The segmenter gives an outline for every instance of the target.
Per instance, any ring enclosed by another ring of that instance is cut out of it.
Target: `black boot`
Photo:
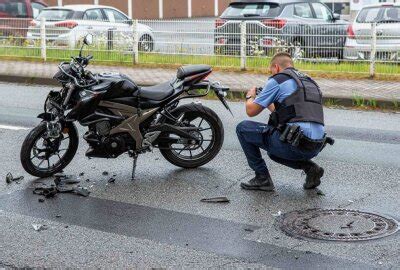
[[[248,182],[246,183],[241,183],[241,188],[245,189],[246,190],[254,190],[265,191],[270,192],[274,190],[274,185],[272,181],[271,176],[269,174],[265,175],[256,174],[256,176]]]
[[[311,161],[309,161],[307,166],[305,166],[304,171],[306,174],[306,179],[304,185],[303,184],[304,189],[314,189],[318,187],[321,183],[321,178],[323,177],[324,173],[324,169],[319,166],[315,163]]]

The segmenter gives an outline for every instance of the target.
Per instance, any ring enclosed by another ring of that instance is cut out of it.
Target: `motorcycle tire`
[[[46,169],[39,169],[34,165],[32,161],[31,154],[32,150],[36,143],[43,135],[47,130],[46,126],[46,122],[42,122],[42,123],[33,129],[27,136],[24,141],[21,149],[20,156],[21,163],[26,172],[35,177],[44,178],[52,176],[57,173],[61,172],[71,162],[75,155],[77,151],[79,142],[78,132],[76,126],[72,124],[68,124],[67,128],[68,128],[69,143],[66,152],[59,161],[53,167]]]
[[[211,147],[204,156],[197,159],[185,159],[181,158],[175,154],[173,150],[169,148],[172,145],[164,144],[159,145],[161,153],[167,161],[176,166],[184,168],[196,168],[204,165],[208,163],[215,158],[221,149],[224,141],[224,128],[222,123],[220,119],[216,113],[211,109],[200,104],[190,103],[192,104],[183,105],[176,108],[172,113],[176,118],[183,114],[185,118],[193,118],[200,117],[206,120],[209,124],[213,131],[215,138]]]

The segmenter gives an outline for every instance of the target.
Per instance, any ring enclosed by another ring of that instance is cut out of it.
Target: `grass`
[[[157,67],[175,67],[186,64],[207,64],[212,66],[216,69],[231,71],[240,71],[240,58],[233,56],[211,56],[160,54],[155,53],[140,53],[139,58],[140,65],[157,65]],[[321,62],[317,60],[301,60],[296,62],[296,67],[301,70],[308,72],[311,76],[331,78],[352,79],[369,78],[369,62]],[[97,51],[89,51],[94,57],[94,63],[114,65],[124,65],[128,66],[133,65],[133,55],[129,53],[124,53],[116,51],[109,51],[105,50]],[[11,46],[5,47],[0,47],[0,57],[4,59],[42,61],[40,48],[35,48]],[[400,72],[400,64],[376,63],[376,79],[388,80],[392,80],[399,76]],[[268,73],[267,69],[270,59],[266,57],[248,57],[246,61],[246,70],[251,72],[260,73]],[[51,48],[47,50],[47,59],[50,61],[70,60],[70,56],[78,55],[79,50],[75,50],[67,49],[63,50]]]

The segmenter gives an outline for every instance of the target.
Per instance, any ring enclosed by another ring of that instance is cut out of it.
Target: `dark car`
[[[275,50],[284,48],[294,56],[301,58],[313,56],[326,57],[335,57],[342,58],[346,36],[347,22],[340,20],[339,14],[333,14],[327,6],[319,1],[291,0],[237,0],[232,2],[222,15],[215,23],[215,54],[240,54],[241,40],[241,21],[246,22],[245,28],[246,38],[246,48],[247,54],[252,55],[264,54]]]
[[[1,36],[25,37],[31,20],[32,19],[39,15],[39,14],[43,8],[47,7],[47,5],[44,1],[40,0],[0,0],[0,31]]]

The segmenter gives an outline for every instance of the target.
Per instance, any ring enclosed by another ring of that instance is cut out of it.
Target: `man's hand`
[[[254,103],[254,100],[256,96],[257,92],[257,89],[258,88],[254,87],[247,92],[246,97],[252,97],[246,101],[246,112],[250,118],[256,116],[263,111],[264,108],[256,103]]]
[[[253,96],[251,97],[255,98],[257,94],[257,87],[255,87],[251,88],[247,93],[246,96]]]

